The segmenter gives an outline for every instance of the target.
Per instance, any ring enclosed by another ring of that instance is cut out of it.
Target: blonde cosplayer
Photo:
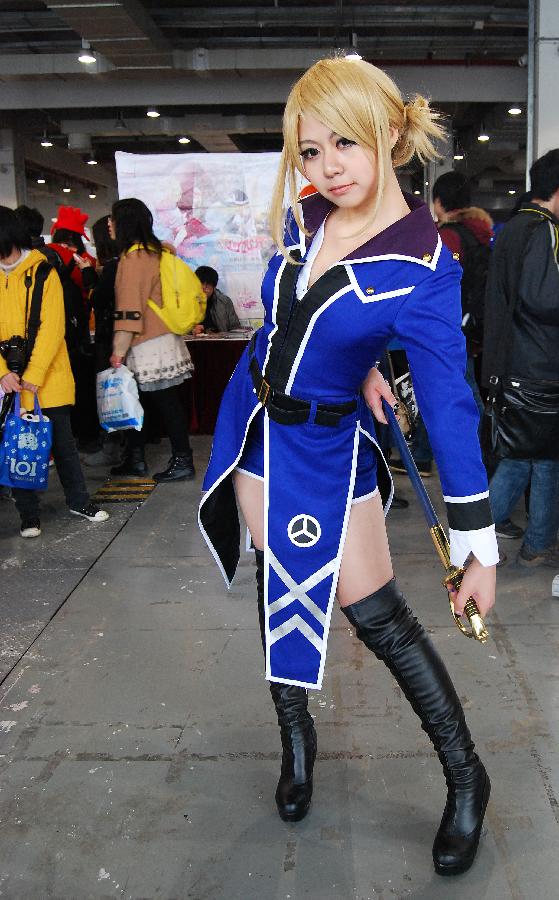
[[[445,131],[438,122],[440,116],[429,107],[428,101],[418,95],[410,102],[404,103],[399,90],[390,77],[380,69],[364,61],[337,57],[319,61],[302,76],[290,92],[283,115],[283,132],[284,144],[271,204],[270,223],[273,240],[280,252],[292,262],[284,243],[285,213],[284,205],[285,187],[287,182],[290,205],[299,228],[307,235],[298,204],[297,172],[306,177],[299,149],[298,130],[301,116],[309,115],[331,128],[333,132],[358,144],[369,151],[377,166],[378,188],[370,219],[363,231],[374,222],[382,199],[388,166],[396,168],[406,164],[416,154],[422,162],[440,156],[432,141],[445,138]],[[398,132],[397,141],[392,148],[391,128]]]

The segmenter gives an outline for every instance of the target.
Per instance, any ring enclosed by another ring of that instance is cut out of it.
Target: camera
[[[7,366],[9,370],[21,376],[25,368],[26,342],[24,338],[18,335],[14,335],[7,340],[0,342],[0,352],[6,361]]]

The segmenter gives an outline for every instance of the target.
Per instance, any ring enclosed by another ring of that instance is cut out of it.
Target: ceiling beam
[[[59,122],[61,132],[67,134],[79,134],[91,136],[119,137],[125,135],[134,136],[138,135],[147,136],[166,134],[171,136],[180,135],[194,136],[194,131],[199,135],[218,133],[278,133],[282,127],[281,115],[224,115],[217,113],[187,115],[180,117],[161,116],[158,120],[144,117],[127,118],[63,119]]]
[[[234,76],[222,74],[205,78],[170,76],[151,81],[130,79],[108,75],[99,78],[78,80],[74,78],[10,83],[2,92],[2,105],[4,110],[104,107],[114,108],[135,106],[144,107],[149,104],[186,106],[191,105],[206,105],[219,108],[227,105],[284,103],[293,83],[295,73],[267,72],[245,76],[238,72]],[[524,100],[527,92],[527,70],[514,66],[411,66],[386,66],[385,70],[392,76],[404,94],[420,92],[438,102],[507,102]]]
[[[42,148],[38,142],[26,140],[23,145],[23,154],[26,161],[41,171],[55,172],[62,176],[66,176],[70,178],[75,178],[85,183],[99,185],[112,188],[116,187],[116,179],[115,174],[100,164],[91,167],[75,153],[60,147],[53,147],[48,149]]]

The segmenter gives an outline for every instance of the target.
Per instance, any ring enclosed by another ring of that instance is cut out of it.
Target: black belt
[[[300,400],[279,392],[272,388],[262,375],[256,356],[252,352],[249,365],[251,375],[258,399],[267,410],[270,418],[281,424],[304,424],[310,420],[316,424],[333,427],[337,427],[342,417],[356,410],[357,404],[356,399],[344,403],[334,404],[312,403],[308,401]],[[250,350],[253,351],[254,342],[251,342]]]

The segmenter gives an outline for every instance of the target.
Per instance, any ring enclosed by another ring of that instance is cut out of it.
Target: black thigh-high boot
[[[312,777],[317,745],[313,719],[308,711],[308,694],[305,688],[270,681],[269,688],[276,709],[283,750],[281,771],[275,797],[280,817],[285,821],[298,821],[304,818],[308,811],[311,801],[313,785]],[[265,647],[264,576],[264,552],[256,549],[256,577],[259,621],[263,647]]]
[[[490,780],[483,765],[476,754],[460,701],[444,664],[428,635],[407,606],[405,599],[393,579],[374,593],[342,610],[355,629],[357,636],[390,670],[421,721],[422,727],[432,741],[443,767],[448,790],[446,805],[433,847],[433,858],[436,871],[442,875],[455,875],[467,870],[474,861],[490,791]]]

